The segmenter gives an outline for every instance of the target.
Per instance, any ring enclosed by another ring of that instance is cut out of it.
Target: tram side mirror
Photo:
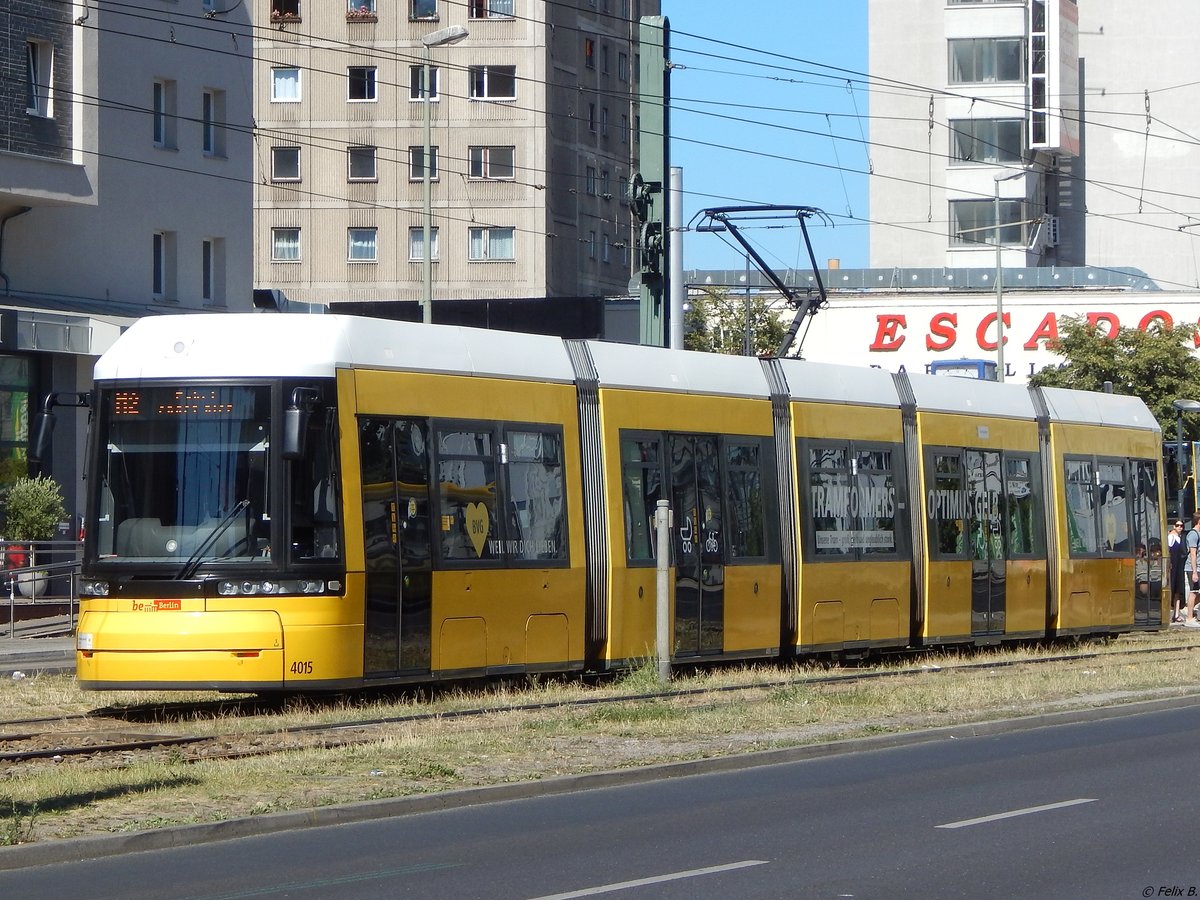
[[[282,455],[284,459],[293,460],[303,459],[305,454],[305,437],[307,433],[310,414],[308,410],[294,404],[284,410],[282,442]]]
[[[51,436],[55,423],[55,418],[52,413],[44,411],[36,415],[35,420],[33,441],[30,450],[30,460],[35,463],[41,463],[48,449]]]

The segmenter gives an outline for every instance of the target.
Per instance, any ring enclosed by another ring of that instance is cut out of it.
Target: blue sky
[[[866,71],[866,0],[688,0],[662,0],[672,33],[672,73],[672,165],[684,168],[684,222],[706,207],[752,203],[803,205],[821,208],[833,219],[833,228],[808,220],[818,264],[837,257],[845,269],[867,266],[868,96],[859,78],[848,91],[847,82]],[[788,223],[784,229],[753,228],[747,235],[772,266],[808,268],[808,260],[798,225]],[[726,236],[691,232],[685,236],[684,268],[743,268],[743,252]]]

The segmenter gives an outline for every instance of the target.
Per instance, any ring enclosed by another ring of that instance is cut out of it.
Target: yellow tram
[[[547,671],[610,671],[649,657],[655,644],[653,511],[659,499],[670,501],[672,657],[691,662],[856,653],[1163,627],[1162,581],[1143,574],[1161,559],[1163,501],[1158,426],[1140,400],[786,360],[761,360],[341,316],[207,315],[152,317],[136,323],[96,365],[77,665],[79,683],[89,689],[345,690],[367,685]]]

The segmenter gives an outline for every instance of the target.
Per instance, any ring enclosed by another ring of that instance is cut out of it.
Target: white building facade
[[[1200,288],[1200,193],[1200,145],[1192,138],[1196,88],[1192,62],[1200,25],[1200,6],[1188,0],[1164,0],[1134,11],[1122,0],[955,0],[934,4],[913,0],[869,0],[869,72],[876,81],[872,100],[871,265],[875,267],[994,267],[998,238],[1004,266],[1131,267],[1142,270],[1165,289]]]
[[[262,181],[256,193],[255,287],[278,290],[289,299],[319,304],[420,299],[426,290],[424,197],[426,116],[429,136],[430,295],[438,299],[572,298],[626,293],[631,267],[631,218],[624,188],[636,166],[637,29],[639,16],[658,14],[658,0],[472,0],[466,3],[443,0],[255,0],[256,116],[260,128],[256,166]],[[423,86],[424,66],[432,70],[427,92]]]

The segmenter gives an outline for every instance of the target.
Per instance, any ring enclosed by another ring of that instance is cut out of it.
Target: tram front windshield
[[[94,549],[102,562],[170,563],[179,577],[190,577],[193,568],[211,562],[269,562],[271,514],[269,509],[271,389],[268,385],[224,386],[143,386],[104,391],[99,418],[99,456],[95,477]]]

